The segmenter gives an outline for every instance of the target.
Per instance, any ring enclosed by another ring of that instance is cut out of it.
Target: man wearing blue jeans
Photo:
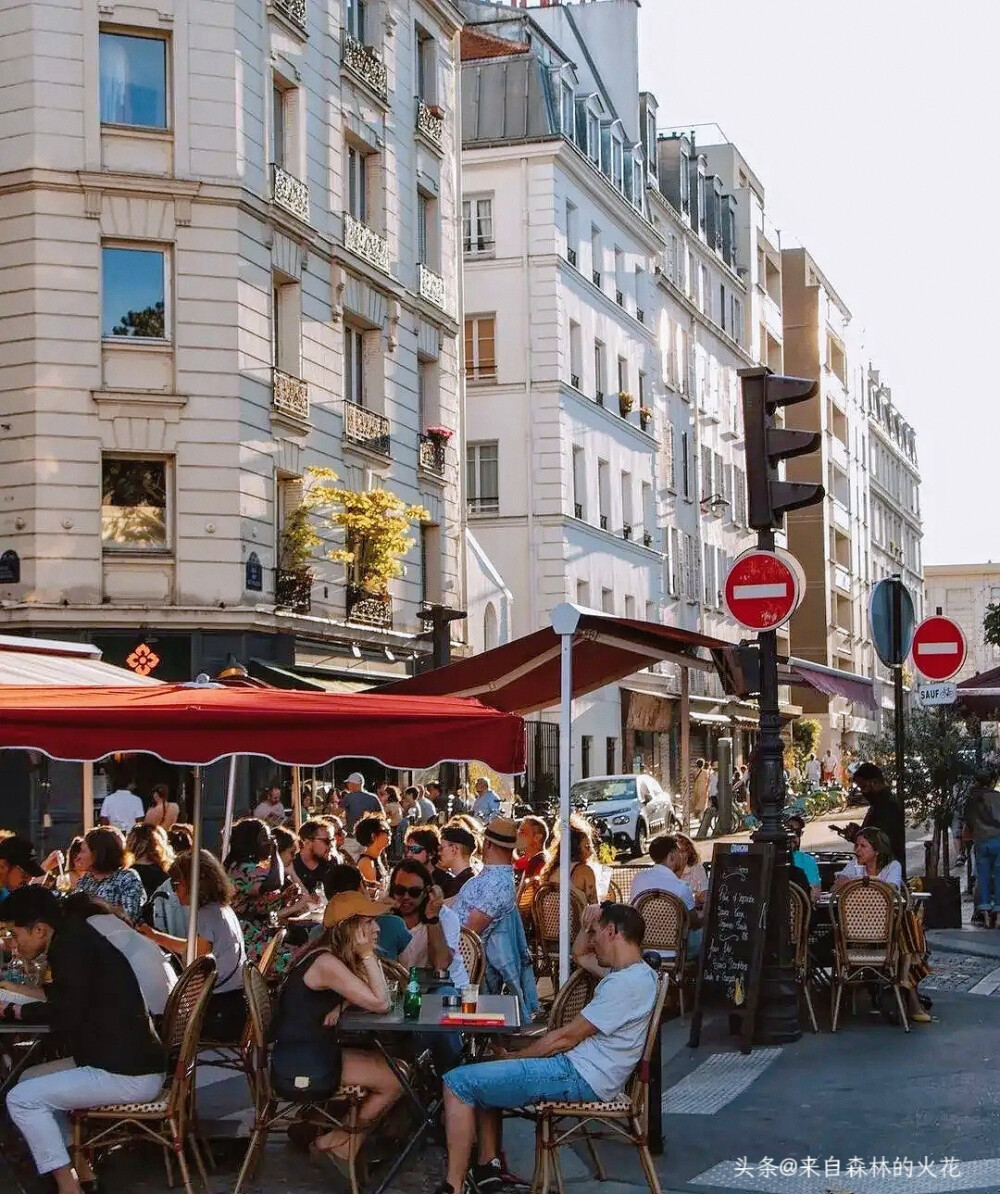
[[[1000,904],[1000,793],[993,785],[993,776],[983,773],[976,776],[976,783],[968,798],[964,816],[965,827],[974,841],[976,869],[976,907],[972,923],[995,928]]]
[[[481,1194],[493,1194],[503,1183],[500,1155],[502,1110],[534,1104],[542,1100],[603,1101],[618,1096],[641,1057],[650,1015],[656,1001],[657,977],[640,955],[646,925],[640,913],[630,906],[604,902],[580,932],[600,966],[607,969],[591,1001],[569,1024],[549,1032],[515,1054],[495,1049],[499,1059],[453,1069],[444,1077],[444,1107],[448,1157],[446,1179],[436,1194],[462,1194],[474,1144],[478,1142],[478,1160],[472,1174]]]

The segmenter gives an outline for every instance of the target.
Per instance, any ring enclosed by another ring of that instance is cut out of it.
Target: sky
[[[711,0],[705,3],[644,0],[640,15],[640,86],[657,95],[661,128],[716,122],[741,152],[765,188],[767,214],[779,231],[804,245],[852,312],[853,337],[892,390],[893,401],[918,433],[925,564],[1000,561],[1000,519],[989,504],[1000,445],[995,358],[1000,337],[1000,304],[994,296],[1000,274],[1000,240],[995,206],[1000,202],[1000,6],[996,0],[964,0],[932,5],[925,0],[758,0]]]

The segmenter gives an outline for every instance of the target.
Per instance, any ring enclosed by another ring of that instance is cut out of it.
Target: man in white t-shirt
[[[822,773],[822,766],[820,762],[814,754],[810,754],[809,758],[805,765],[804,771],[806,780],[810,785],[817,786],[821,783]]]
[[[580,932],[597,962],[608,971],[583,1011],[567,1024],[533,1040],[526,1048],[509,1054],[494,1047],[501,1059],[455,1068],[444,1076],[444,1103],[448,1158],[446,1179],[437,1189],[437,1194],[462,1194],[474,1142],[478,1142],[478,1162],[471,1167],[475,1185],[483,1194],[495,1194],[503,1184],[500,1150],[501,1110],[524,1107],[547,1099],[585,1102],[610,1100],[621,1092],[640,1059],[657,995],[657,976],[642,959],[641,948],[646,924],[635,908],[606,902],[589,917],[587,927]]]
[[[653,839],[649,846],[649,853],[654,865],[643,870],[633,879],[631,890],[631,903],[635,904],[639,896],[652,892],[666,892],[676,896],[683,902],[689,913],[688,954],[693,955],[700,949],[703,919],[703,911],[697,907],[691,886],[680,877],[686,862],[685,856],[676,839],[670,835],[662,834]],[[673,951],[660,951],[662,957],[673,958]]]
[[[142,801],[129,787],[120,787],[105,797],[100,809],[99,823],[115,826],[127,835],[137,822],[145,817],[145,809]]]

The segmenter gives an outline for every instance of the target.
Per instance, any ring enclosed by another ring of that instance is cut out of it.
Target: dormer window
[[[592,162],[599,167],[601,163],[601,134],[599,114],[588,108],[586,125],[587,131],[587,153]]]
[[[632,201],[635,207],[642,211],[643,205],[643,194],[644,188],[643,181],[643,164],[639,157],[635,156],[632,163]]]
[[[681,211],[685,214],[690,214],[690,175],[689,168],[690,164],[688,155],[682,152],[679,156],[679,192]]]
[[[613,134],[611,142],[611,175],[614,186],[620,191],[624,191],[624,147],[622,141]]]
[[[564,82],[561,86],[561,130],[564,136],[572,141],[576,141],[575,130],[575,115],[574,92],[571,85]]]

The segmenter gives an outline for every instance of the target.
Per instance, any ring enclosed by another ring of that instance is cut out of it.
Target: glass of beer
[[[478,1006],[479,988],[478,984],[470,984],[464,986],[462,990],[462,1012],[466,1014],[472,1014],[477,1012]]]

